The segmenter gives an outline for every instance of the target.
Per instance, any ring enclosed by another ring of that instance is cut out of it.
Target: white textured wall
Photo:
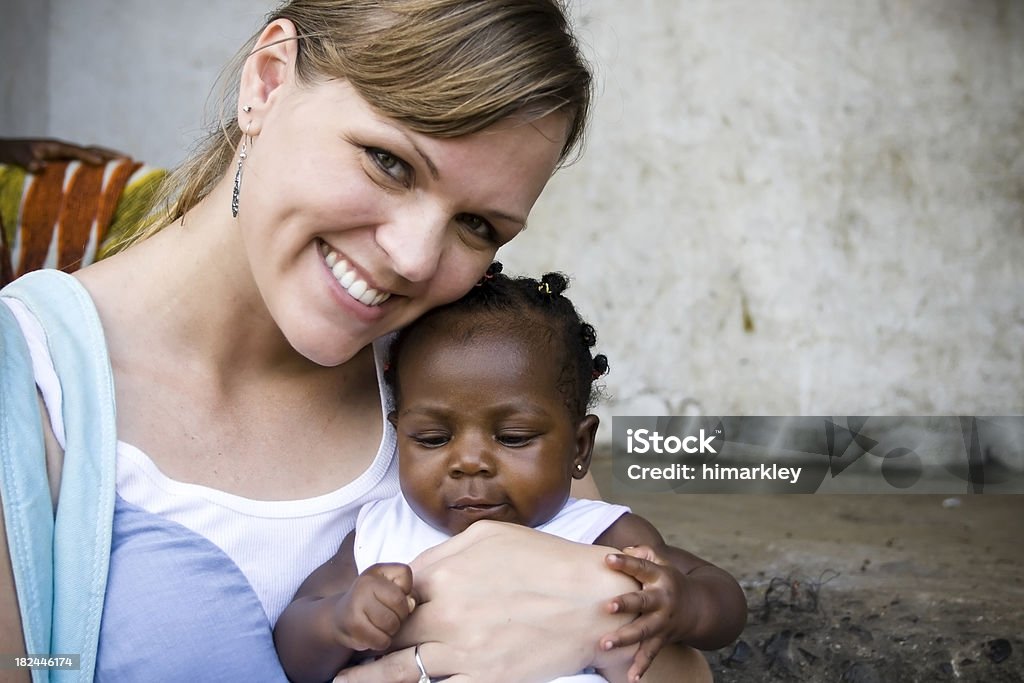
[[[1024,3],[1012,0],[762,0],[754,3],[724,0],[573,0],[602,88],[586,156],[557,177],[532,218],[530,231],[502,255],[510,270],[563,269],[577,277],[573,293],[596,326],[612,365],[604,414],[697,412],[716,414],[1024,414]],[[202,124],[200,113],[219,66],[258,24],[271,0],[50,0],[47,92],[12,119],[5,104],[1,133],[39,132],[121,148],[151,163],[169,165],[180,159]],[[39,19],[39,0],[4,0],[8,4]],[[29,50],[17,73],[30,77],[40,58]]]
[[[603,86],[586,157],[559,176],[535,213],[527,236],[509,248],[504,259],[517,269],[565,269],[577,277],[575,294],[596,325],[614,370],[606,382],[612,398],[604,414],[1004,414],[1024,412],[1024,3],[977,0],[808,0],[636,2],[627,13],[619,0],[590,0],[577,3]]]

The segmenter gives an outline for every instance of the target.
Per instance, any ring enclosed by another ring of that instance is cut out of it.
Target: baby
[[[336,555],[308,578],[276,625],[275,636],[281,661],[292,681],[322,681],[331,677],[360,652],[385,650],[415,606],[410,560],[480,520],[494,520],[528,526],[578,542],[627,550],[607,555],[606,564],[637,579],[639,590],[612,598],[607,607],[632,619],[599,644],[603,651],[640,644],[630,661],[569,677],[558,681],[638,681],[664,643],[682,643],[708,649],[724,646],[738,635],[745,622],[744,594],[731,576],[688,552],[667,545],[653,525],[621,506],[570,497],[570,484],[588,472],[599,419],[587,412],[594,396],[593,382],[607,371],[607,358],[590,354],[597,336],[564,295],[566,277],[553,272],[539,280],[506,277],[494,263],[482,281],[462,299],[428,313],[400,333],[393,344],[386,379],[392,386],[396,408],[388,417],[397,430],[401,496],[368,504],[360,512],[355,531],[343,541]],[[423,682],[429,680],[418,657]]]

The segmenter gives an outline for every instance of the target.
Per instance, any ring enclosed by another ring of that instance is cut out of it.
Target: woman
[[[555,0],[482,3],[465,0],[292,0],[279,9],[244,51],[232,116],[179,173],[175,199],[144,240],[72,277],[34,273],[6,288],[0,310],[5,380],[0,403],[4,512],[10,554],[0,581],[0,652],[34,652],[82,654],[82,679],[166,680],[283,680],[269,629],[303,578],[330,555],[351,528],[360,504],[395,493],[394,437],[385,420],[389,398],[381,394],[378,340],[428,310],[459,297],[479,278],[500,246],[515,237],[553,170],[580,145],[591,82]],[[483,527],[417,561],[417,587],[425,603],[405,633],[410,647],[348,674],[351,681],[416,681],[424,661],[432,676],[472,681],[534,679],[579,670],[609,626],[593,614],[594,599],[621,593],[619,580],[582,551],[514,530]],[[40,481],[50,484],[57,525],[45,526],[51,500],[39,500]],[[526,561],[544,555],[544,572]]]

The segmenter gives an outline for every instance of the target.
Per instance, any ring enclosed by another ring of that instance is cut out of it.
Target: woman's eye
[[[457,219],[469,232],[478,237],[491,241],[496,240],[496,231],[490,223],[481,217],[473,214],[458,214]]]
[[[409,168],[403,160],[384,149],[369,147],[366,151],[371,157],[376,166],[382,171],[404,185],[408,185],[411,178],[411,173]]]

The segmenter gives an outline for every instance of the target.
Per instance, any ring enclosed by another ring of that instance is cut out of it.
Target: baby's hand
[[[335,622],[341,644],[353,650],[387,650],[392,639],[417,604],[412,596],[412,571],[408,565],[397,563],[374,564],[358,576],[348,592],[341,596],[335,606]]]
[[[636,546],[624,549],[622,554],[611,554],[606,557],[606,563],[612,568],[631,576],[641,583],[642,590],[617,596],[608,605],[609,612],[637,614],[636,618],[612,634],[601,639],[600,646],[605,650],[640,643],[628,673],[629,682],[639,681],[663,645],[672,641],[676,638],[675,628],[679,620],[677,612],[682,606],[686,577],[676,568],[662,558],[649,546]]]

